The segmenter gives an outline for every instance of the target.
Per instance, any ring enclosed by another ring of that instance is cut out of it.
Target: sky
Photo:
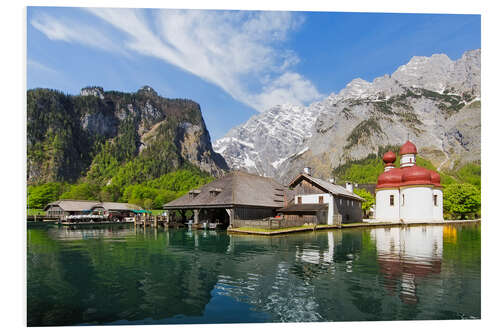
[[[275,11],[240,11],[39,7],[27,7],[27,88],[53,88],[69,94],[79,94],[81,88],[88,86],[100,86],[107,90],[134,92],[146,85],[153,87],[161,96],[169,98],[189,98],[199,103],[207,126],[213,141],[225,135],[229,129],[246,121],[253,115],[266,110],[274,105],[287,103],[306,105],[323,99],[332,93],[337,93],[356,77],[371,81],[377,77],[392,73],[415,56],[430,56],[437,53],[447,54],[453,61],[460,58],[465,51],[481,48],[481,19],[480,15],[411,14]]]

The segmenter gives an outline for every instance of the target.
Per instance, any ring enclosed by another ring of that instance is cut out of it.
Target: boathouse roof
[[[300,174],[294,179],[290,182],[289,187],[293,188],[299,184],[302,180],[306,179],[316,187],[320,189],[326,193],[330,193],[334,195],[339,196],[345,197],[360,201],[364,201],[364,199],[354,193],[349,191],[345,188],[339,185],[331,183],[322,179],[316,178],[304,173]]]
[[[164,209],[183,208],[223,207],[242,206],[256,206],[278,208],[283,207],[286,188],[271,178],[259,176],[242,171],[232,171],[224,176],[196,189],[191,191],[185,195],[164,205]]]
[[[127,203],[105,202],[94,201],[88,200],[80,200],[62,199],[64,200],[59,200],[49,203],[44,208],[45,211],[51,207],[58,206],[65,211],[80,211],[78,212],[86,211],[90,211],[95,208],[101,207],[107,210],[138,210],[143,209],[136,205]]]
[[[106,210],[127,211],[135,210],[139,210],[143,209],[139,206],[134,204],[127,203],[107,202],[99,202],[93,206],[92,205],[92,209],[93,209],[101,207],[105,209]]]
[[[90,211],[93,206],[99,203],[99,201],[81,200],[70,200],[65,199],[61,200],[58,200],[50,203],[45,206],[44,210],[50,209],[48,208],[55,206],[59,206],[62,210],[67,211]]]

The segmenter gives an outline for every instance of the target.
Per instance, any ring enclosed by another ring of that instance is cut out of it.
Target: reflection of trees
[[[200,318],[208,313],[228,311],[231,321],[240,322],[248,320],[248,312],[233,312],[231,308],[211,309],[223,303],[217,296],[227,296],[249,305],[253,311],[267,313],[270,321],[377,320],[455,318],[462,302],[468,303],[472,309],[480,309],[479,297],[468,297],[470,291],[480,293],[480,276],[472,279],[458,278],[452,273],[478,270],[480,250],[477,230],[461,230],[452,241],[440,241],[438,228],[433,227],[423,231],[418,227],[388,232],[384,229],[328,231],[288,235],[283,237],[262,237],[229,235],[224,232],[200,231],[135,229],[115,230],[88,230],[84,233],[52,230],[47,238],[46,231],[28,230],[28,319],[30,325],[57,325],[83,323],[141,322],[148,318],[162,322],[177,315]],[[443,253],[450,258],[446,265],[440,263]],[[433,276],[447,279],[432,281]],[[431,313],[427,309],[441,309]],[[212,318],[203,317],[206,323]]]
[[[219,257],[215,254],[221,249],[214,248],[215,253],[203,252],[195,249],[195,241],[186,236],[181,238],[171,237],[169,241],[172,247],[166,247],[167,233],[160,233],[157,240],[152,240],[153,234],[148,229],[145,234],[131,234],[117,239],[113,238],[107,240],[100,238],[66,242],[56,242],[46,237],[37,243],[29,240],[28,253],[28,311],[29,325],[69,325],[77,323],[106,323],[125,319],[132,321],[146,318],[161,319],[181,314],[189,316],[201,315],[205,306],[210,300],[210,292],[216,282]],[[198,241],[198,246],[202,248],[211,248],[210,240],[205,238]],[[40,246],[53,246],[53,251],[44,254]],[[176,246],[183,244],[184,251],[177,251]],[[77,246],[79,251],[73,251],[69,248]],[[192,245],[193,252],[185,251]],[[227,245],[219,248],[227,249]]]

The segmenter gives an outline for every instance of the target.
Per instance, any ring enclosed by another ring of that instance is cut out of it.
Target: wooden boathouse
[[[263,219],[275,217],[277,209],[284,207],[286,188],[271,178],[256,175],[241,171],[234,171],[199,188],[191,191],[185,195],[164,205],[168,221],[176,215],[180,215],[182,224],[187,222],[187,211],[191,214],[192,224],[199,225],[205,223],[215,223],[223,227],[230,227],[235,228],[247,226],[258,227],[267,226],[267,222]]]
[[[65,199],[52,202],[46,205],[44,209],[47,218],[64,219],[70,216],[77,216],[94,215],[107,216],[111,213],[118,213],[122,216],[128,216],[132,217],[136,214],[133,212],[142,209],[140,206],[127,203],[105,202],[85,200],[74,200]]]

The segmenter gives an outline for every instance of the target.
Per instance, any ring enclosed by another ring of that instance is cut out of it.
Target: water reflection
[[[435,226],[429,227],[425,226],[423,227],[399,228],[380,228],[371,230],[370,237],[375,241],[377,250],[377,261],[384,278],[384,286],[392,296],[398,293],[402,301],[408,304],[413,304],[418,303],[417,290],[417,278],[440,273],[443,249],[443,226]]]
[[[99,324],[265,322],[419,319],[457,318],[480,315],[480,240],[478,229],[468,228],[449,230],[440,226],[362,230],[325,231],[290,235],[273,238],[230,234],[216,231],[114,227],[76,229],[66,228],[28,229],[28,322],[30,326],[51,325]]]

